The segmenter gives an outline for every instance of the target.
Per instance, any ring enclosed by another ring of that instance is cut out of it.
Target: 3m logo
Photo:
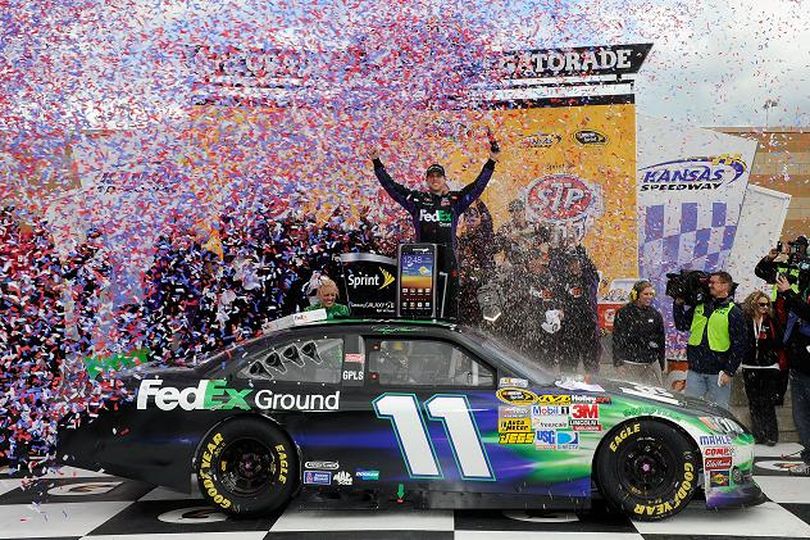
[[[577,419],[599,419],[599,409],[598,405],[594,404],[573,404],[572,407],[572,418]]]

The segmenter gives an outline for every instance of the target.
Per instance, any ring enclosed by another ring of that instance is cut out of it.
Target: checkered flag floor
[[[536,539],[649,540],[810,538],[810,478],[789,477],[786,469],[797,457],[782,457],[799,451],[797,444],[781,444],[772,448],[756,446],[755,478],[771,501],[753,508],[715,512],[706,510],[702,501],[693,501],[683,512],[671,519],[654,523],[636,522],[598,507],[586,514],[509,511],[345,511],[304,509],[293,506],[281,513],[254,519],[232,519],[203,503],[198,494],[183,494],[133,481],[70,468],[32,482],[6,475],[0,478],[0,538],[27,538],[117,540],[163,539],[168,540],[235,540],[314,539],[327,537],[331,540],[395,539]]]

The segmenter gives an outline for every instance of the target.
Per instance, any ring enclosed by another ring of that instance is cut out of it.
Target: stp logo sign
[[[572,418],[577,419],[599,419],[599,408],[597,404],[572,404]]]
[[[590,214],[601,214],[602,202],[600,189],[598,185],[593,185],[578,177],[568,174],[556,174],[542,177],[534,181],[528,188],[527,201],[528,208],[536,220],[549,221],[560,223],[580,220]]]

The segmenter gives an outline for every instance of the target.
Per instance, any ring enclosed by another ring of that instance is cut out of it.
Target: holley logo
[[[646,167],[639,170],[641,191],[657,191],[715,190],[724,185],[731,184],[743,175],[747,168],[745,163],[739,155],[724,154],[719,156],[709,157],[697,157],[668,161]]]
[[[443,210],[437,210],[434,212],[427,212],[420,208],[419,219],[421,221],[428,222],[432,222],[444,224],[448,224],[452,223],[452,216],[451,212]]]

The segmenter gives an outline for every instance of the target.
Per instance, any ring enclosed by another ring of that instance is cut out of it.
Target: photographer
[[[623,379],[653,386],[662,386],[665,361],[665,337],[663,317],[652,305],[655,295],[655,290],[651,282],[642,279],[634,284],[630,293],[630,301],[616,312],[613,330],[613,361]]]
[[[772,300],[777,299],[776,280],[778,274],[785,275],[791,285],[792,290],[797,293],[806,289],[810,283],[810,265],[807,258],[808,239],[802,235],[788,243],[788,249],[784,252],[781,242],[764,257],[755,267],[755,274],[770,284],[774,285]]]
[[[706,398],[728,409],[731,395],[731,381],[743,359],[747,348],[747,329],[741,309],[733,303],[730,296],[734,282],[729,273],[720,271],[709,274],[708,285],[710,300],[687,308],[683,298],[675,298],[673,309],[676,328],[681,331],[690,331],[687,349],[688,371],[685,391],[687,395],[700,398]]]
[[[794,291],[790,282],[784,275],[777,275],[776,285],[779,296],[784,299],[786,309],[789,313],[784,338],[790,363],[790,380],[791,384],[793,417],[803,449],[801,453],[802,463],[791,468],[789,472],[795,475],[810,476],[810,299],[806,288],[800,295]]]

